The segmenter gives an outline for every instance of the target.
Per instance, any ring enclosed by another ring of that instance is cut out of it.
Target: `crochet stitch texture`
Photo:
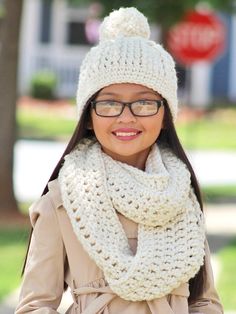
[[[109,16],[105,18],[100,28],[100,41],[98,45],[90,50],[83,61],[80,69],[80,73],[77,94],[78,120],[80,118],[87,101],[98,91],[108,85],[120,83],[131,83],[140,84],[150,88],[162,95],[167,101],[174,120],[176,120],[178,103],[177,96],[177,80],[174,61],[170,54],[160,45],[149,39],[150,33],[150,29],[146,17],[135,8],[123,8],[112,12]]]
[[[123,163],[115,161],[102,152],[100,145],[96,140],[84,139],[66,158],[59,175],[59,182],[64,206],[67,212],[78,239],[90,256],[103,271],[110,288],[123,299],[134,301],[149,300],[167,295],[174,289],[191,278],[196,274],[203,263],[205,234],[203,216],[195,195],[190,185],[190,173],[184,164],[169,149],[160,149],[154,144],[147,160],[145,172]],[[133,254],[129,246],[127,237],[117,216],[116,210],[138,224],[137,253]]]

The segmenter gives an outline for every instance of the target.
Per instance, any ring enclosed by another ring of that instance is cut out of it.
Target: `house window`
[[[87,45],[89,44],[86,37],[85,28],[85,24],[82,22],[73,21],[68,23],[68,34],[67,38],[68,44],[76,45],[80,44],[81,45]]]
[[[95,19],[93,20],[87,20],[86,22],[72,21],[67,24],[68,30],[67,43],[73,45],[92,45],[97,43],[98,41],[98,31],[100,23],[101,22]]]
[[[41,18],[40,37],[40,42],[43,43],[49,43],[51,39],[51,29],[52,11],[52,0],[41,0]]]

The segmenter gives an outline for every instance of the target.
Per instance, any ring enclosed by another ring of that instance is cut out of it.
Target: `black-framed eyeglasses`
[[[165,99],[160,99],[162,100],[139,100],[132,102],[123,102],[110,100],[96,101],[92,101],[91,104],[92,107],[95,111],[98,116],[105,117],[117,117],[121,115],[126,105],[129,108],[131,112],[134,116],[145,117],[156,115],[158,112],[160,107],[165,104]]]

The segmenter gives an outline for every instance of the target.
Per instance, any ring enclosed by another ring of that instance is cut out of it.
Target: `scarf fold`
[[[65,157],[65,162],[59,174],[59,181],[63,203],[78,239],[90,256],[103,271],[110,288],[123,299],[134,301],[149,300],[163,297],[182,284],[195,276],[204,260],[204,247],[205,235],[203,215],[191,186],[190,174],[185,164],[181,161],[168,149],[160,149],[154,144],[148,157],[145,171],[114,160],[103,152],[99,143],[95,140],[83,139],[72,152]],[[127,237],[117,215],[116,211],[138,224],[137,253],[133,254],[129,246]]]

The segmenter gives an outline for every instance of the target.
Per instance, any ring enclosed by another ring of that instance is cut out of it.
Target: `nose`
[[[123,111],[120,116],[117,117],[117,122],[126,122],[124,123],[132,122],[136,122],[136,118],[132,113],[129,107],[127,106],[126,105]]]

